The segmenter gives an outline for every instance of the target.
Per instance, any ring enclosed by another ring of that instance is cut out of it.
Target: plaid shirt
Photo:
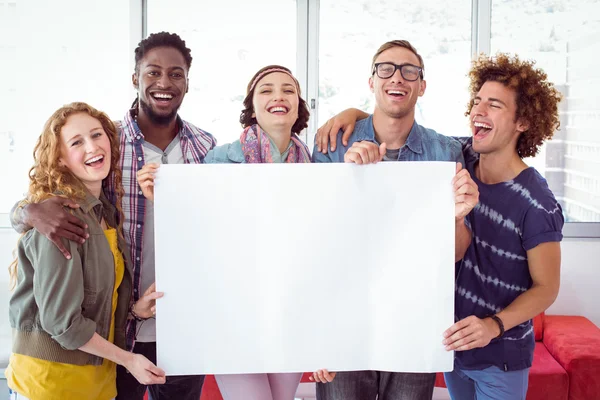
[[[123,228],[124,237],[129,247],[134,276],[133,285],[133,302],[137,301],[141,295],[140,291],[142,267],[142,250],[145,210],[145,198],[137,183],[136,172],[144,166],[145,162],[143,147],[144,136],[133,117],[131,109],[125,116],[124,121],[115,121],[120,139],[120,163],[122,170],[122,183],[125,194],[122,200],[122,207],[124,215]],[[216,145],[216,141],[212,135],[183,120],[178,115],[179,136],[185,164],[202,163],[208,151]],[[132,349],[135,342],[137,329],[135,319],[130,319],[127,326],[127,348]],[[107,179],[105,187],[105,194],[112,203],[116,204],[116,198],[113,180]]]

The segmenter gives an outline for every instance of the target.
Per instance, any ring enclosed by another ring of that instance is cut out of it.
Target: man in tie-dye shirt
[[[562,98],[542,70],[534,68],[533,63],[503,54],[491,58],[483,56],[474,62],[470,75],[471,100],[468,109],[473,137],[462,140],[467,169],[477,184],[480,192],[479,202],[467,217],[466,222],[472,232],[472,242],[457,269],[455,307],[456,323],[443,334],[446,349],[456,351],[454,372],[444,374],[452,399],[525,399],[534,350],[533,317],[547,309],[554,302],[559,290],[561,233],[564,221],[561,208],[544,179],[533,167],[529,167],[522,158],[534,156],[544,141],[551,138],[559,123],[557,104]]]

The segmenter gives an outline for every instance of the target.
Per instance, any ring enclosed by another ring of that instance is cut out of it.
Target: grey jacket
[[[103,359],[77,349],[89,341],[95,332],[108,340],[112,313],[112,299],[115,281],[114,258],[100,223],[102,215],[109,226],[116,227],[116,210],[103,195],[98,199],[88,193],[85,200],[79,202],[81,208],[71,211],[88,225],[89,238],[81,245],[70,241],[66,244],[72,256],[70,260],[66,259],[54,244],[33,228],[25,233],[18,245],[18,266],[17,283],[9,304],[9,316],[13,334],[13,352],[50,361],[79,365],[101,365]],[[125,349],[125,329],[131,297],[132,277],[127,248],[123,239],[119,236],[119,248],[125,261],[125,273],[118,290],[118,302],[115,314],[115,345]]]

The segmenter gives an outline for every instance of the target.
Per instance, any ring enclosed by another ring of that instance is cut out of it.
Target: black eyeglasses
[[[373,74],[377,73],[377,76],[382,79],[386,79],[392,77],[396,70],[400,70],[401,75],[405,80],[410,81],[416,81],[419,77],[423,80],[423,68],[410,64],[403,64],[399,65],[389,62],[383,62],[381,63],[375,63],[372,73]]]

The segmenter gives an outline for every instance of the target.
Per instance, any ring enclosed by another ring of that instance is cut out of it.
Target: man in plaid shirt
[[[181,119],[177,113],[189,86],[188,74],[192,59],[190,50],[178,35],[160,31],[141,41],[135,51],[135,71],[132,77],[133,84],[138,93],[137,99],[122,121],[116,122],[120,136],[120,160],[124,193],[122,205],[124,215],[123,228],[125,238],[129,246],[134,275],[134,301],[152,301],[158,296],[152,293],[155,273],[153,204],[145,199],[137,183],[136,174],[146,163],[202,163],[207,152],[216,145],[215,139],[208,133]],[[64,210],[64,206],[78,207],[72,201],[56,197],[41,203],[17,207],[11,212],[13,227],[21,232],[34,227],[56,244],[66,257],[71,258],[60,238],[81,242],[87,238],[84,223]],[[156,336],[154,319],[142,319],[136,314],[134,305],[127,329],[127,347],[134,352],[142,354],[156,364]],[[204,376],[173,376],[167,378],[166,384],[149,388],[153,400],[167,399],[196,400],[200,398]],[[117,400],[142,400],[147,389],[122,367],[117,368]],[[113,180],[106,180],[105,185],[105,195],[114,203],[116,199]]]

